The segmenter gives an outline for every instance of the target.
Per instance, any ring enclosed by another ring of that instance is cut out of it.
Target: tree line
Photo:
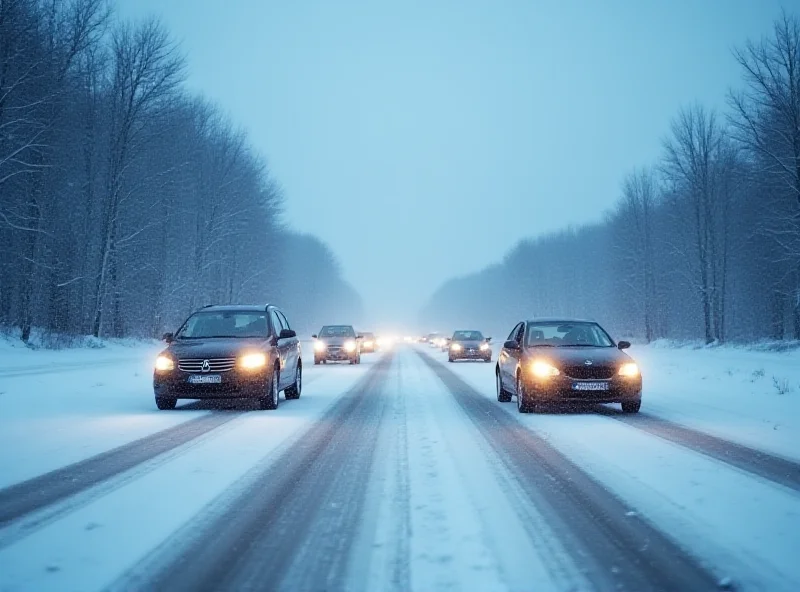
[[[661,338],[700,338],[708,342],[800,338],[800,18],[785,11],[775,22],[771,32],[732,51],[742,75],[741,86],[728,92],[726,110],[719,112],[696,103],[682,108],[670,123],[659,160],[633,169],[623,181],[619,200],[602,222],[520,242],[500,263],[475,274],[446,282],[432,297],[421,314],[424,325],[468,326],[478,318],[496,330],[510,329],[521,315],[587,317],[602,321],[619,335],[650,340]]]
[[[104,336],[156,336],[202,304],[279,302],[296,322],[319,323],[333,306],[341,315],[359,317],[361,299],[345,281],[331,251],[317,239],[292,233],[281,222],[283,196],[279,185],[247,138],[212,102],[187,92],[184,84],[185,62],[175,42],[157,19],[125,23],[113,17],[108,0],[0,0],[0,325],[18,328],[26,342],[35,326],[52,333]],[[309,296],[310,287],[325,298]]]

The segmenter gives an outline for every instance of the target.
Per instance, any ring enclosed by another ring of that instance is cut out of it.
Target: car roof
[[[322,329],[323,328],[340,327],[353,328],[353,325],[347,324],[330,324],[328,325],[323,325]]]
[[[543,318],[534,318],[523,321],[527,324],[528,323],[590,323],[597,324],[597,321],[589,319],[574,318],[552,317],[545,317]]]
[[[268,308],[272,307],[272,305],[209,305],[202,308],[196,312],[230,311],[231,312],[266,312]]]

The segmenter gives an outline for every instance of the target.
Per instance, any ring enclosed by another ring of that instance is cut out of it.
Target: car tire
[[[176,408],[177,400],[178,399],[161,397],[156,397],[155,399],[156,405],[159,410],[172,410]]]
[[[641,400],[622,402],[621,405],[623,413],[630,414],[634,414],[639,412],[641,405]]]
[[[299,399],[302,391],[302,363],[297,365],[295,381],[293,385],[284,390],[284,395],[287,400],[294,400]]]
[[[497,396],[497,400],[504,403],[509,402],[512,400],[511,394],[505,390],[502,384],[502,379],[500,375],[499,368],[496,372],[496,380]]]
[[[448,357],[448,361],[449,363],[453,363],[455,361],[454,358],[450,357]]]
[[[525,414],[534,411],[536,407],[529,399],[528,395],[525,392],[524,382],[522,381],[520,376],[518,374],[516,383],[517,401],[519,413]]]
[[[278,384],[279,371],[276,366],[271,375],[268,383],[266,386],[267,391],[264,397],[258,397],[258,405],[261,410],[274,410],[278,408],[279,395]]]
[[[484,361],[487,363],[491,363],[492,361],[492,359],[490,358],[486,358]]]
[[[321,362],[321,360],[315,358],[314,363],[315,365],[319,365]]]

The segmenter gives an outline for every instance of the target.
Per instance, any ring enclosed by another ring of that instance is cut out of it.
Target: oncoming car
[[[361,364],[361,336],[357,334],[352,325],[332,325],[323,327],[318,334],[311,336],[315,339],[314,348],[314,363],[318,364],[330,361],[348,361],[352,364]]]
[[[496,368],[497,401],[509,402],[515,395],[520,413],[539,412],[542,403],[558,402],[592,404],[599,403],[620,403],[625,413],[637,413],[641,407],[642,379],[638,366],[623,350],[631,346],[626,340],[616,343],[597,322],[559,319],[546,319],[520,322],[514,328],[502,348]]]
[[[481,360],[490,363],[492,358],[492,352],[489,344],[490,338],[485,338],[480,331],[470,330],[455,331],[449,343],[448,350],[448,361],[453,362],[460,360]]]
[[[379,346],[378,340],[374,334],[370,332],[365,332],[361,333],[362,337],[361,348],[362,353],[373,353],[377,351]]]
[[[279,393],[282,389],[286,399],[298,399],[302,388],[302,365],[300,344],[283,313],[273,305],[259,306],[228,305],[204,307],[190,316],[173,336],[172,332],[163,335],[168,346],[156,359],[153,382],[156,405],[160,409],[174,409],[178,399],[254,398],[261,409],[274,409],[278,407]]]

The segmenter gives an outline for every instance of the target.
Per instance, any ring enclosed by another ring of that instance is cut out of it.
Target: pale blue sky
[[[722,109],[727,88],[738,83],[739,73],[729,51],[733,46],[767,33],[782,4],[791,9],[796,2],[773,0],[448,0],[373,2],[362,0],[117,0],[119,16],[161,15],[188,57],[189,85],[218,102],[248,133],[286,191],[286,221],[296,229],[318,235],[336,251],[347,278],[361,292],[374,322],[393,317],[412,321],[420,304],[444,279],[473,271],[497,260],[520,238],[600,219],[617,198],[622,177],[633,167],[655,161],[670,120],[680,106],[696,100]]]

